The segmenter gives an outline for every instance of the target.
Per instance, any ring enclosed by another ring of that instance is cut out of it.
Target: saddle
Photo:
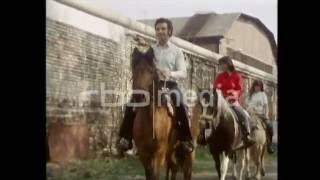
[[[262,116],[256,113],[255,111],[249,110],[250,113],[249,113],[251,118],[249,119],[252,121],[250,121],[252,128],[252,130],[257,129],[258,129],[258,121],[260,121],[264,130],[266,130],[266,124],[264,122],[265,117]],[[258,120],[253,120],[256,119]]]
[[[256,129],[258,129],[258,124],[257,122],[252,120],[252,116],[245,110],[244,111],[247,116],[248,116],[250,121],[249,122],[251,132],[252,132]],[[237,117],[237,121],[235,121],[239,124],[237,125],[242,125],[240,124],[241,122],[239,120],[240,117],[238,115],[233,109],[234,108],[231,108],[232,112],[234,115],[235,116]],[[242,128],[240,128],[240,131],[242,131]]]
[[[154,100],[159,101],[158,98],[160,98],[160,103],[158,102],[155,103],[158,105],[162,105],[166,106],[169,112],[170,116],[174,117],[174,105],[169,93],[170,89],[168,88],[163,87],[159,87],[158,90],[162,91],[161,94],[161,96],[159,97],[154,98]],[[133,96],[133,102],[141,102],[145,101],[145,96],[141,94],[136,94],[134,95]],[[137,108],[133,107],[133,111],[137,110],[135,109]],[[155,94],[155,96],[158,96],[158,94]],[[152,88],[151,86],[150,88]]]
[[[256,119],[258,120],[253,122],[255,123],[257,130],[258,128],[258,122],[256,122],[259,121],[260,121],[264,130],[266,130],[267,127],[265,123],[264,122],[265,117],[257,114],[253,115],[254,118],[258,118]]]
[[[161,105],[162,105],[166,106],[169,112],[169,115],[173,117],[174,117],[176,112],[175,113],[176,108],[172,98],[171,99],[170,93],[170,89],[162,86],[163,87],[160,87],[161,92],[162,90],[160,99]],[[190,120],[192,116],[191,108],[185,107],[185,111],[186,111],[189,122],[189,126],[191,124]]]

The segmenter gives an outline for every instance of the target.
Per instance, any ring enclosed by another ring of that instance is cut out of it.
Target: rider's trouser
[[[192,138],[189,126],[188,109],[184,102],[183,95],[180,89],[178,88],[177,83],[171,81],[167,81],[166,83],[166,87],[170,89],[170,95],[174,105],[176,106],[175,119],[177,120],[178,124],[177,126],[178,130],[178,139],[182,141],[190,141],[193,139]],[[164,84],[164,81],[160,81],[161,88]]]
[[[251,131],[250,124],[250,118],[241,106],[234,106],[234,105],[230,107],[233,109],[237,116],[240,123],[239,123],[243,131],[243,133],[246,137],[247,136],[249,135]]]
[[[272,142],[274,131],[273,132],[273,127],[272,123],[266,116],[260,115],[261,119],[262,119],[266,126],[266,131],[268,144],[271,144]]]

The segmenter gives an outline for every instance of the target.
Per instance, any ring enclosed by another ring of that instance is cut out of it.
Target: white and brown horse
[[[204,93],[200,97],[202,102],[203,110],[202,118],[210,122],[212,128],[212,132],[207,141],[211,154],[215,162],[217,172],[220,180],[224,180],[226,176],[230,158],[233,162],[233,176],[240,180],[242,179],[243,174],[245,166],[245,151],[244,144],[242,138],[242,134],[240,126],[238,123],[238,118],[235,113],[231,108],[229,103],[224,99],[220,90],[216,89],[208,89],[206,90],[200,90]]]

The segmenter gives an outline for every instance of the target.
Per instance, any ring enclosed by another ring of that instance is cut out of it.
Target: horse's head
[[[203,88],[205,89],[198,88],[199,102],[200,100],[201,106],[203,110],[204,115],[212,116],[213,117],[217,111],[218,101],[218,97],[217,92],[215,88],[212,89],[208,88],[209,89]]]
[[[147,91],[152,84],[154,79],[156,75],[156,69],[153,61],[155,56],[154,55],[153,49],[151,47],[149,48],[144,52],[143,52],[136,47],[133,52],[132,55],[132,69],[133,89],[136,90],[145,90]]]
[[[221,91],[219,89],[211,88],[213,89],[210,88],[206,89],[198,89],[199,95],[199,99],[201,103],[202,109],[202,118],[213,122],[214,127],[217,127],[220,122],[221,117],[225,115],[230,109],[230,108],[227,102],[224,98]]]

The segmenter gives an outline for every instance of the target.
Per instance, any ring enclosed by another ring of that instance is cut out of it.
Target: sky
[[[101,7],[105,7],[126,16],[136,20],[139,19],[148,19],[162,17],[176,17],[191,16],[198,12],[208,12],[225,13],[240,12],[259,18],[274,35],[277,42],[277,0],[90,0],[90,2],[98,3]]]

